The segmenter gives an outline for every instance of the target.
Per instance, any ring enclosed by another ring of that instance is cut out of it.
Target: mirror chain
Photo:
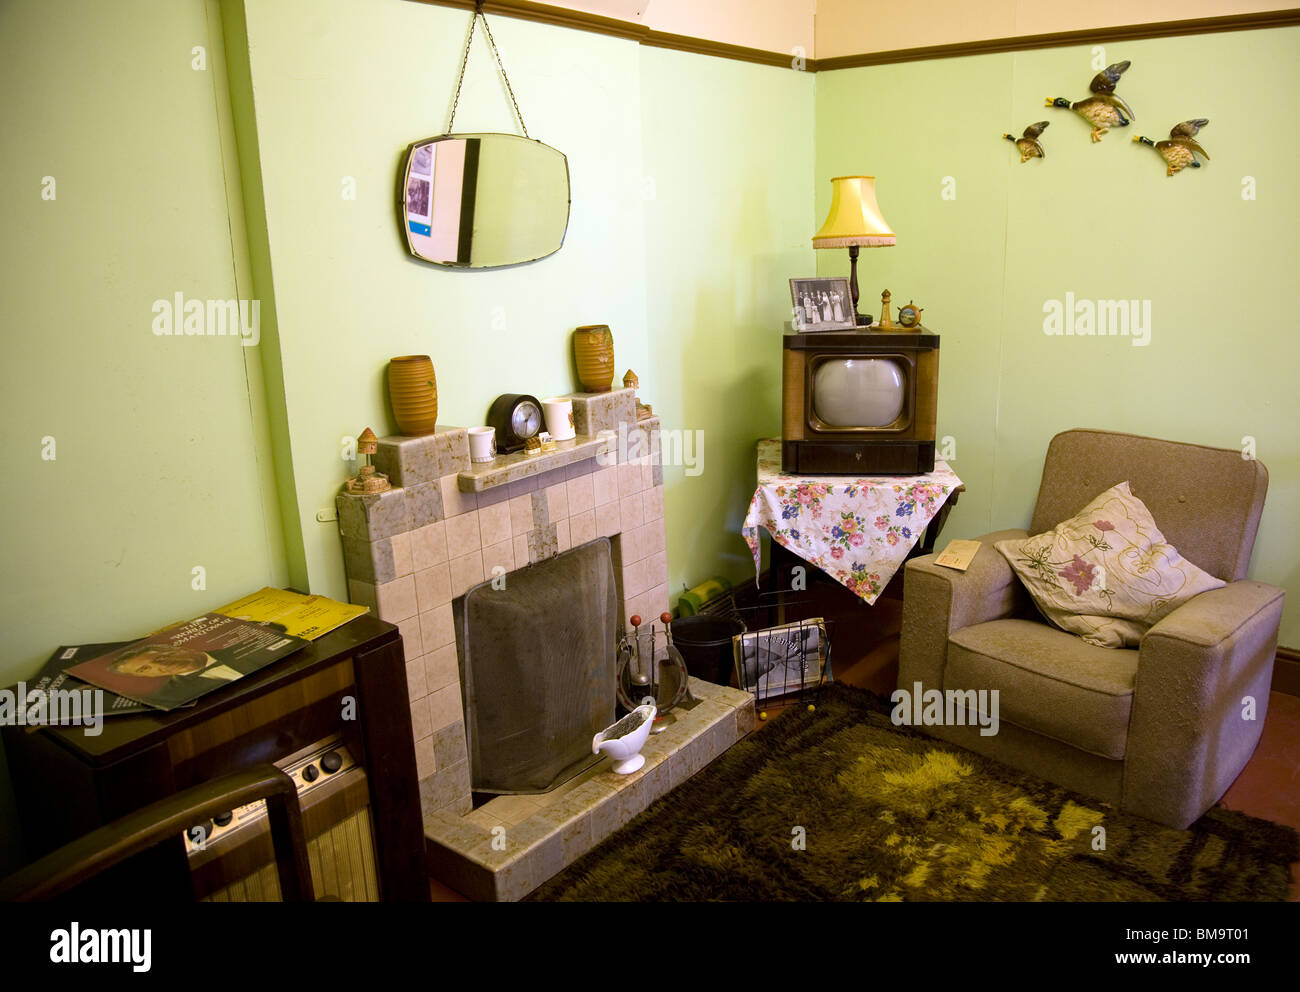
[[[482,10],[483,0],[477,0],[475,10],[463,54],[454,97],[446,133],[454,133],[453,124],[475,27],[479,18],[483,18],[484,31],[490,48],[495,58],[521,130],[525,138],[529,136],[498,50],[490,31],[486,17]]]

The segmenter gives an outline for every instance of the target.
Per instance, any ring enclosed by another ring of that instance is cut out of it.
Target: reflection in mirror
[[[408,148],[402,184],[402,219],[409,251],[418,258],[443,265],[474,268],[498,267],[536,260],[554,253],[563,245],[569,215],[570,195],[567,159],[560,151],[535,140],[503,133],[443,135],[414,143]]]

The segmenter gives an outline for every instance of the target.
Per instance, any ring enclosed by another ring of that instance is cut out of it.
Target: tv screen
[[[903,410],[906,398],[906,380],[904,371],[897,361],[886,358],[847,358],[828,358],[820,363],[814,372],[812,404],[814,413],[826,425],[836,427],[886,428],[895,422]]]

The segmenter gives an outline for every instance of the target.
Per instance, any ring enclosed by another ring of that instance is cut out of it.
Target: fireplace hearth
[[[442,881],[475,899],[519,899],[719,754],[753,727],[753,701],[749,694],[691,679],[694,707],[680,709],[675,723],[646,743],[646,767],[628,776],[614,774],[608,757],[546,794],[501,795],[474,810],[455,608],[476,585],[552,559],[572,548],[607,538],[614,582],[615,631],[624,630],[629,615],[657,616],[669,607],[658,420],[636,420],[633,389],[601,394],[573,394],[576,438],[541,456],[507,455],[488,465],[471,465],[465,428],[443,428],[425,437],[381,438],[374,464],[394,485],[390,492],[336,497],[350,598],[401,628],[430,871]],[[596,436],[609,429],[628,441],[614,452]]]

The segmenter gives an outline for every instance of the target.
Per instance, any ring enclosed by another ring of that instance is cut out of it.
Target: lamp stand
[[[849,254],[851,265],[851,272],[850,285],[855,322],[856,326],[866,326],[870,324],[870,318],[858,313],[859,289],[856,270],[859,251],[859,245],[850,245]]]

